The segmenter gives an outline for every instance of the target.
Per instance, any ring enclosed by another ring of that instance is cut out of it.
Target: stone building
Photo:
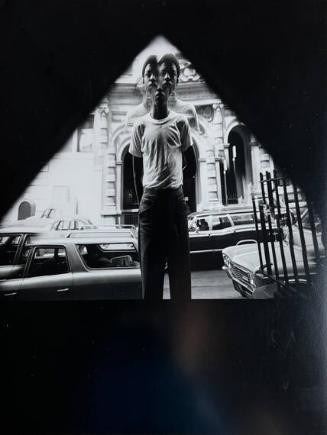
[[[142,81],[140,77],[140,56],[127,71],[122,75],[81,127],[76,130],[60,152],[46,165],[6,216],[4,222],[22,217],[22,209],[28,210],[27,204],[38,215],[46,208],[52,206],[71,214],[77,214],[88,217],[96,223],[130,223],[136,220],[137,206],[133,183],[131,157],[128,152],[131,132],[131,127],[126,122],[126,114],[142,100]],[[224,104],[220,98],[210,90],[203,79],[188,61],[178,54],[181,67],[181,73],[176,92],[179,98],[194,105],[198,116],[199,128],[191,125],[194,153],[197,169],[195,179],[187,180],[185,191],[191,211],[217,208],[228,204],[251,205],[251,194],[259,191],[259,172],[273,169],[273,161],[244,124],[239,121],[231,109]]]

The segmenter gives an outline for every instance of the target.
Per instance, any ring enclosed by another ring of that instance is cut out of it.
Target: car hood
[[[228,255],[231,261],[235,264],[253,271],[257,271],[260,267],[260,261],[258,251],[258,245],[253,243],[251,244],[237,245],[228,247],[223,250],[223,254]]]
[[[239,252],[236,251],[237,246],[234,247],[234,255],[230,258],[233,263],[244,269],[254,272],[258,271],[260,268],[260,261],[259,252],[257,246],[253,244],[251,249],[249,245],[247,251],[244,246],[240,247]],[[294,249],[294,254],[298,272],[300,274],[304,274],[304,265],[302,249],[295,246]],[[289,247],[286,243],[283,243],[284,253],[287,271],[292,277],[294,273],[291,255]],[[283,273],[282,262],[282,257],[280,247],[278,242],[274,242],[274,246],[277,262],[279,273]],[[308,264],[310,270],[314,270],[316,266],[315,257],[308,255]],[[270,260],[273,268],[273,254],[271,245],[269,245]],[[261,246],[263,257],[263,261],[265,264],[265,257],[262,244]],[[230,250],[227,248],[222,252],[229,255]]]
[[[222,250],[223,254],[228,255],[230,259],[234,261],[234,259],[241,255],[246,255],[258,252],[258,248],[256,243],[248,243],[250,244],[236,245],[230,246]]]

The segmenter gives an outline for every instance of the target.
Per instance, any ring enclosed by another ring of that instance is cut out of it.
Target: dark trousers
[[[143,290],[145,299],[156,301],[163,299],[163,289],[165,266],[168,263],[168,270],[171,299],[177,301],[187,301],[191,299],[191,285],[190,262],[188,230],[186,204],[184,198],[182,187],[175,189],[145,189],[142,198],[139,209],[139,227],[138,231]]]

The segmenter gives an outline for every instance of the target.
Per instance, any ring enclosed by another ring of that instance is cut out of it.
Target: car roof
[[[19,221],[15,221],[11,223],[8,223],[0,228],[2,231],[5,227],[7,229],[12,228],[17,231],[18,228],[21,232],[26,232],[30,230],[30,229],[33,230],[50,227],[54,221],[53,219],[39,218],[31,219],[31,220],[30,221],[29,218]]]
[[[72,239],[73,238],[46,238],[38,237],[32,238],[30,242],[29,241],[29,246],[50,245],[64,245],[75,244],[73,245],[82,244],[97,244],[116,243],[120,244],[121,243],[131,243],[135,244],[136,240],[134,237],[129,237],[123,236],[125,237],[113,237],[115,238],[107,237],[89,238],[85,238],[81,237]]]
[[[64,214],[54,219],[56,222],[60,220],[81,220],[90,221],[90,219],[84,216],[76,215],[64,215]]]
[[[0,230],[0,235],[5,234],[18,234],[16,235],[23,234],[34,234],[38,233],[40,234],[43,232],[41,228],[39,227],[16,226],[11,226],[9,227],[1,227]]]
[[[221,209],[213,210],[215,209],[209,210],[204,210],[196,212],[194,212],[188,215],[188,217],[193,217],[207,215],[220,215],[218,214],[224,215],[229,214],[231,215],[240,213],[253,213],[253,209],[250,207],[245,208],[245,207],[232,208],[228,208],[226,207],[225,209]]]
[[[91,238],[93,239],[97,237],[115,237],[115,239],[118,237],[122,237],[132,235],[134,236],[135,232],[133,229],[117,229],[113,228],[109,230],[88,229],[84,230],[79,230],[69,231],[66,235],[67,238],[75,239],[78,238]]]
[[[132,224],[99,224],[98,226],[97,224],[97,228],[102,230],[103,229],[136,229],[136,226]]]

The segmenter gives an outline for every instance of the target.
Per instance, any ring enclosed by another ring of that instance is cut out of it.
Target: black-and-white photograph
[[[265,147],[227,104],[209,87],[204,79],[179,49],[160,35],[154,39],[134,60],[56,155],[47,163],[1,221],[1,297],[14,300],[36,300],[137,299],[162,300],[269,298],[298,289],[309,289],[320,258],[324,256],[320,222],[311,203],[307,203],[303,191],[283,173]]]
[[[272,1],[222,0],[73,0],[0,0],[0,115],[1,122],[0,219],[0,357],[1,388],[0,433],[5,435],[124,434],[327,435],[326,211],[327,185],[326,155],[327,2],[323,0]]]

